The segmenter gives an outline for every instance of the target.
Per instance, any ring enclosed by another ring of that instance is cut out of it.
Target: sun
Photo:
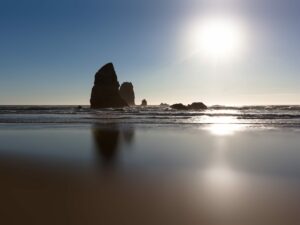
[[[244,35],[242,27],[238,23],[233,20],[226,18],[207,18],[199,21],[193,24],[190,29],[189,36],[189,43],[192,54],[199,54],[204,57],[210,59],[217,60],[221,60],[225,61],[234,57],[238,57],[242,49],[244,40]]]

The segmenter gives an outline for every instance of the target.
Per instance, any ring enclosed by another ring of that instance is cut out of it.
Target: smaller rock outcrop
[[[146,99],[143,99],[141,105],[142,106],[147,106],[147,102]]]
[[[126,82],[122,83],[122,84],[120,88],[120,94],[122,98],[126,101],[129,106],[134,106],[135,104],[135,96],[133,86],[131,82]]]
[[[174,104],[170,106],[172,109],[181,110],[203,110],[207,109],[207,107],[204,103],[200,102],[194,102],[194,103],[187,105],[187,106],[180,103]]]
[[[207,107],[204,103],[200,102],[196,102],[192,103],[193,104],[186,106],[189,108],[187,109],[196,110],[202,110],[207,109]]]
[[[160,106],[163,107],[167,107],[170,106],[166,103],[161,103]]]
[[[172,109],[181,110],[188,110],[188,107],[184,105],[181,103],[176,103],[178,104],[174,104],[170,106]]]

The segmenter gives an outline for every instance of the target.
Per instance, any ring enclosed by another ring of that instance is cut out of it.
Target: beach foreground
[[[184,125],[141,125],[111,124],[2,124],[0,128],[0,161],[1,199],[0,218],[1,224],[157,224],[279,224],[283,225],[294,224],[300,220],[299,210],[300,206],[300,170],[299,131],[287,128],[268,129],[264,128],[253,128],[235,124]]]

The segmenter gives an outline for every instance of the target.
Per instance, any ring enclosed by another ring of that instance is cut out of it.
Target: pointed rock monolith
[[[114,67],[112,63],[109,63],[105,65],[100,69],[98,71],[95,75],[95,79],[93,88],[92,89],[91,96],[90,100],[91,108],[104,108],[123,107],[128,106],[128,105],[124,99],[120,96],[119,91],[119,84],[116,73]]]

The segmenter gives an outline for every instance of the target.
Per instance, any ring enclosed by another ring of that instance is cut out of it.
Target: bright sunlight
[[[194,54],[201,54],[201,56],[207,59],[215,60],[219,61],[223,61],[237,57],[238,58],[244,44],[244,32],[241,25],[237,22],[231,19],[227,18],[207,18],[193,23],[190,27],[188,38],[191,51]]]

